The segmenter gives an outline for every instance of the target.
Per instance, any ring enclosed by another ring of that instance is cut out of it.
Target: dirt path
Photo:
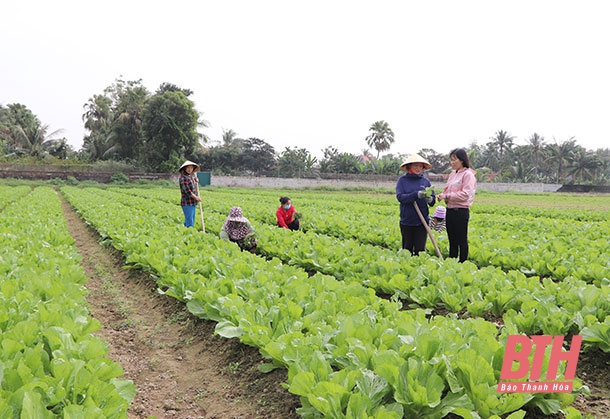
[[[89,280],[86,286],[89,290],[88,301],[91,315],[100,321],[103,327],[96,335],[109,344],[109,357],[120,364],[125,370],[125,378],[133,380],[137,387],[136,396],[128,413],[128,418],[243,419],[298,419],[295,409],[300,405],[298,398],[287,392],[280,384],[286,380],[286,372],[280,369],[265,375],[256,368],[263,361],[257,349],[243,345],[235,339],[230,340],[213,335],[215,323],[198,319],[188,313],[185,305],[171,298],[157,294],[154,281],[142,272],[123,269],[123,259],[119,253],[98,243],[99,236],[85,225],[70,205],[63,200],[63,209],[70,232],[83,259],[81,263]]]

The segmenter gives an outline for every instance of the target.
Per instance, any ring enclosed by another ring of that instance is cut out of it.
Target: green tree
[[[8,154],[14,150],[14,146],[11,146],[12,137],[11,132],[12,122],[9,108],[5,107],[0,104],[0,139],[1,151],[3,155]]]
[[[448,168],[449,164],[449,160],[447,156],[439,153],[432,149],[428,148],[424,148],[419,150],[418,154],[424,158],[429,162],[431,166],[430,170],[434,173],[442,173]]]
[[[329,146],[323,149],[323,158],[320,162],[320,171],[323,173],[337,173],[336,161],[339,154],[338,149],[332,146]]]
[[[356,156],[350,153],[345,152],[337,155],[336,158],[335,165],[337,173],[352,174],[356,174],[360,172],[359,166],[361,163],[360,159]]]
[[[531,172],[533,172],[535,181],[538,181],[541,164],[541,159],[543,158],[545,146],[546,146],[544,138],[535,132],[527,141],[526,151],[528,151],[523,155],[528,157],[528,160],[531,164],[533,166]]]
[[[276,165],[275,151],[273,147],[263,140],[256,138],[248,138],[243,142],[242,151],[239,159],[240,167],[243,171],[253,174],[267,173],[273,171]]]
[[[45,151],[49,154],[59,159],[64,160],[74,155],[75,151],[72,146],[69,145],[66,138],[59,139],[51,139],[44,144]]]
[[[572,177],[573,181],[580,183],[589,182],[593,182],[595,178],[595,173],[598,168],[602,166],[602,162],[597,154],[591,151],[589,151],[578,145],[574,150],[573,154],[573,158],[569,168],[568,175]]]
[[[495,163],[493,169],[500,170],[511,167],[513,163],[512,150],[515,137],[506,132],[508,131],[500,130],[496,132],[495,136],[490,138],[491,143],[488,143],[488,151],[491,155],[490,161]]]
[[[7,124],[5,130],[7,134],[7,146],[13,149],[18,153],[38,157],[45,155],[57,139],[57,137],[63,130],[59,129],[49,133],[49,125],[42,124],[36,115],[34,115],[24,104],[8,104],[8,112],[4,112],[3,118]]]
[[[610,149],[606,148],[604,149],[599,149],[595,151],[595,155],[599,158],[600,164],[595,171],[594,178],[594,182],[598,184],[606,184],[610,183]]]
[[[389,150],[391,146],[394,142],[394,134],[388,123],[382,120],[381,121],[377,121],[372,124],[369,129],[370,133],[366,138],[366,141],[370,148],[374,148],[377,152],[377,158],[379,158],[380,152]]]
[[[34,113],[23,104],[15,103],[17,104],[10,104],[3,110],[2,115],[4,137],[8,149],[15,152],[22,154],[25,152],[20,142],[24,140],[19,138],[23,135],[22,130],[37,130],[41,123]]]
[[[481,146],[476,143],[476,141],[472,141],[467,148],[469,159],[473,168],[483,168],[486,166],[486,162],[485,149]],[[449,161],[449,157],[445,154],[446,166],[448,168],[450,168]]]
[[[361,167],[362,163],[360,159],[351,153],[340,153],[335,147],[330,146],[323,150],[324,156],[323,160],[320,163],[320,171],[323,173],[334,173],[355,174],[361,172]]]
[[[558,183],[564,176],[563,170],[566,165],[570,165],[573,161],[573,157],[576,146],[576,142],[573,136],[559,144],[554,138],[554,144],[547,145],[546,152],[550,163],[556,165],[555,179]]]
[[[88,130],[88,134],[84,136],[82,150],[87,155],[89,160],[93,161],[112,158],[119,155],[120,144],[116,141],[117,135],[112,126],[114,119],[114,114],[112,110],[113,103],[110,97],[103,95],[93,95],[83,107],[85,111],[82,117],[85,129]]]
[[[385,154],[381,159],[377,159],[369,161],[366,165],[371,166],[371,170],[365,170],[364,173],[372,173],[386,175],[396,175],[400,173],[400,167],[406,156],[399,155],[395,156],[391,154]]]
[[[112,85],[104,89],[103,94],[92,96],[84,106],[85,112],[82,116],[85,127],[89,132],[83,140],[83,151],[88,154],[90,160],[109,158],[134,161],[138,159],[143,140],[142,135],[142,115],[143,109],[150,95],[147,89],[141,84],[141,80],[133,81],[125,81],[117,78]]]
[[[142,131],[146,140],[145,150],[143,154],[146,163],[152,170],[167,171],[174,170],[181,162],[185,158],[193,155],[202,137],[197,131],[199,123],[199,114],[194,107],[194,103],[180,90],[161,89],[149,99],[142,113]]]
[[[141,84],[141,80],[124,82],[119,79],[111,92],[115,100],[114,112],[115,118],[112,125],[112,129],[116,134],[116,141],[119,145],[118,152],[123,159],[134,160],[138,159],[143,143],[143,114],[146,104],[150,97],[149,91]]]
[[[317,158],[312,156],[305,148],[287,147],[279,156],[277,166],[277,170],[280,177],[300,177],[304,175],[313,173],[315,167],[317,162]]]
[[[226,130],[226,129],[223,130],[222,139],[222,145],[227,146],[231,145],[234,141],[243,141],[242,139],[238,138],[238,133],[231,129]]]
[[[99,132],[93,133],[85,138],[83,149],[90,161],[116,159],[120,160],[122,159],[119,153],[120,146],[116,140],[117,135],[115,131],[110,131],[106,134]]]
[[[22,127],[20,126],[16,127],[15,133],[15,138],[18,148],[23,151],[23,152],[32,156],[40,157],[47,153],[47,148],[54,144],[57,135],[63,131],[61,129],[48,133],[49,127],[48,125],[37,125],[39,126]]]
[[[527,141],[531,154],[534,160],[534,163],[537,167],[540,163],[540,160],[543,154],[544,149],[546,144],[545,143],[544,137],[543,137],[536,133],[534,133]]]

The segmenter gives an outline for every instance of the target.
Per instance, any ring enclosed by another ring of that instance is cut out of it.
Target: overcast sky
[[[365,140],[372,122],[386,120],[395,133],[395,142],[389,152],[405,154],[429,147],[444,154],[454,147],[485,143],[499,130],[507,131],[522,145],[534,132],[543,136],[548,143],[562,142],[572,137],[588,150],[610,146],[608,123],[610,114],[609,5],[604,1],[490,1],[383,1],[226,1],[133,1],[3,0],[0,4],[0,104],[23,103],[53,130],[61,129],[73,148],[80,149],[85,132],[82,120],[83,106],[94,94],[100,94],[117,79],[140,80],[152,93],[165,81],[194,92],[191,98],[210,127],[203,131],[214,141],[220,141],[223,129],[232,129],[242,138],[256,137],[267,141],[279,153],[287,147],[301,147],[320,157],[327,146],[358,154],[367,147]]]

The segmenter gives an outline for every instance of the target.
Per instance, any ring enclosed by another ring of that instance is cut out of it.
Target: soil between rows
[[[281,386],[286,380],[286,371],[279,369],[267,374],[260,372],[256,367],[263,361],[257,349],[242,344],[236,339],[227,339],[214,335],[215,322],[198,319],[189,313],[184,304],[172,298],[158,294],[154,280],[144,272],[124,269],[124,257],[114,249],[100,245],[100,236],[85,224],[71,206],[62,198],[63,209],[69,231],[82,258],[81,264],[89,280],[85,286],[89,291],[87,298],[91,315],[101,323],[102,329],[95,334],[110,346],[108,356],[123,367],[125,374],[123,378],[133,380],[138,390],[128,413],[128,418],[241,419],[295,419],[299,417],[294,410],[300,406],[299,399]]]

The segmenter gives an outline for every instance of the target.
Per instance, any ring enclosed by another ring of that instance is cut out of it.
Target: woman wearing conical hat
[[[199,169],[199,165],[191,161],[187,160],[182,165],[179,170],[181,174],[179,181],[181,193],[181,207],[182,207],[185,219],[184,224],[185,227],[193,227],[194,223],[197,203],[201,202],[201,198],[198,196],[197,191],[196,184],[198,180],[196,173]]]
[[[410,251],[412,255],[416,255],[420,252],[425,250],[427,238],[427,230],[420,218],[413,204],[415,202],[418,206],[427,223],[429,222],[429,213],[428,206],[433,206],[435,202],[435,196],[433,191],[427,188],[431,187],[430,181],[423,176],[423,171],[430,169],[431,166],[429,162],[417,154],[414,154],[407,157],[401,166],[401,170],[407,172],[398,179],[396,187],[396,195],[397,199],[400,203],[400,227],[402,239],[402,248]]]

